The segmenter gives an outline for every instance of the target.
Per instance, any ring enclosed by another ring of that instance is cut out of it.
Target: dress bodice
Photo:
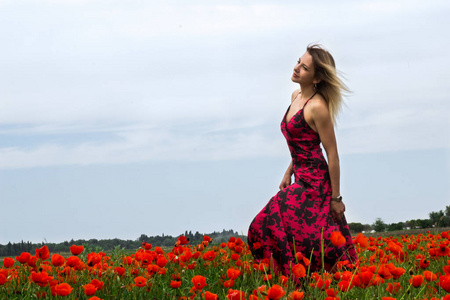
[[[293,161],[294,174],[296,183],[299,180],[311,183],[314,181],[326,179],[328,178],[328,166],[321,149],[320,144],[321,143],[319,134],[316,132],[309,126],[304,117],[304,108],[308,102],[306,102],[302,109],[300,109],[287,123],[286,117],[289,107],[281,123],[281,130],[286,139]]]

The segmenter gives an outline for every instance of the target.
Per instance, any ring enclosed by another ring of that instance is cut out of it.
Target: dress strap
[[[304,108],[309,101],[317,94],[317,90],[305,103],[306,104],[304,104],[302,109],[304,109]]]

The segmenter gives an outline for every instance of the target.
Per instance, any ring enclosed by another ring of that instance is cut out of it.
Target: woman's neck
[[[310,86],[300,86],[300,90],[301,92],[300,96],[301,100],[306,101],[312,97],[316,91],[314,90],[314,86],[312,85],[308,85]]]

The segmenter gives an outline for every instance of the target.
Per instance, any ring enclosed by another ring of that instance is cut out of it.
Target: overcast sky
[[[428,217],[429,212],[443,209],[450,204],[450,105],[448,87],[450,80],[449,1],[152,1],[70,0],[14,1],[0,1],[0,245],[21,240],[59,242],[72,239],[109,238],[137,239],[140,235],[180,234],[187,230],[206,232],[234,229],[245,235],[251,221],[275,193],[290,159],[279,125],[296,85],[289,80],[293,67],[309,43],[320,43],[333,54],[338,68],[352,91],[340,116],[336,130],[341,163],[341,191],[347,206],[347,222],[373,223],[378,216],[388,223]]]

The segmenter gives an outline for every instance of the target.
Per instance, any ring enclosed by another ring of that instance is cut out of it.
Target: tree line
[[[441,210],[437,212],[429,212],[429,219],[418,219],[408,220],[404,222],[400,222],[387,224],[381,218],[377,218],[373,224],[351,223],[348,224],[351,232],[353,233],[364,232],[369,232],[373,231],[378,232],[393,231],[413,229],[424,228],[431,228],[450,227],[450,206],[446,206],[445,210]]]
[[[24,252],[29,252],[33,254],[34,250],[41,247],[45,244],[49,249],[50,253],[66,253],[70,252],[70,246],[74,245],[82,245],[97,252],[102,251],[110,251],[118,247],[125,250],[135,250],[141,246],[143,241],[151,244],[154,246],[173,247],[176,241],[179,236],[164,235],[148,236],[145,234],[141,234],[141,236],[135,240],[124,240],[116,238],[112,239],[92,239],[86,240],[82,239],[66,241],[59,243],[33,243],[29,241],[26,242],[22,241],[18,243],[9,243],[5,245],[0,245],[0,257],[5,256],[17,256]],[[223,229],[223,231],[204,234],[198,232],[185,231],[184,235],[190,239],[190,243],[195,245],[201,243],[204,235],[207,235],[213,239],[213,244],[218,244],[228,241],[231,236],[239,237],[245,241],[246,237],[232,230],[227,230]]]

